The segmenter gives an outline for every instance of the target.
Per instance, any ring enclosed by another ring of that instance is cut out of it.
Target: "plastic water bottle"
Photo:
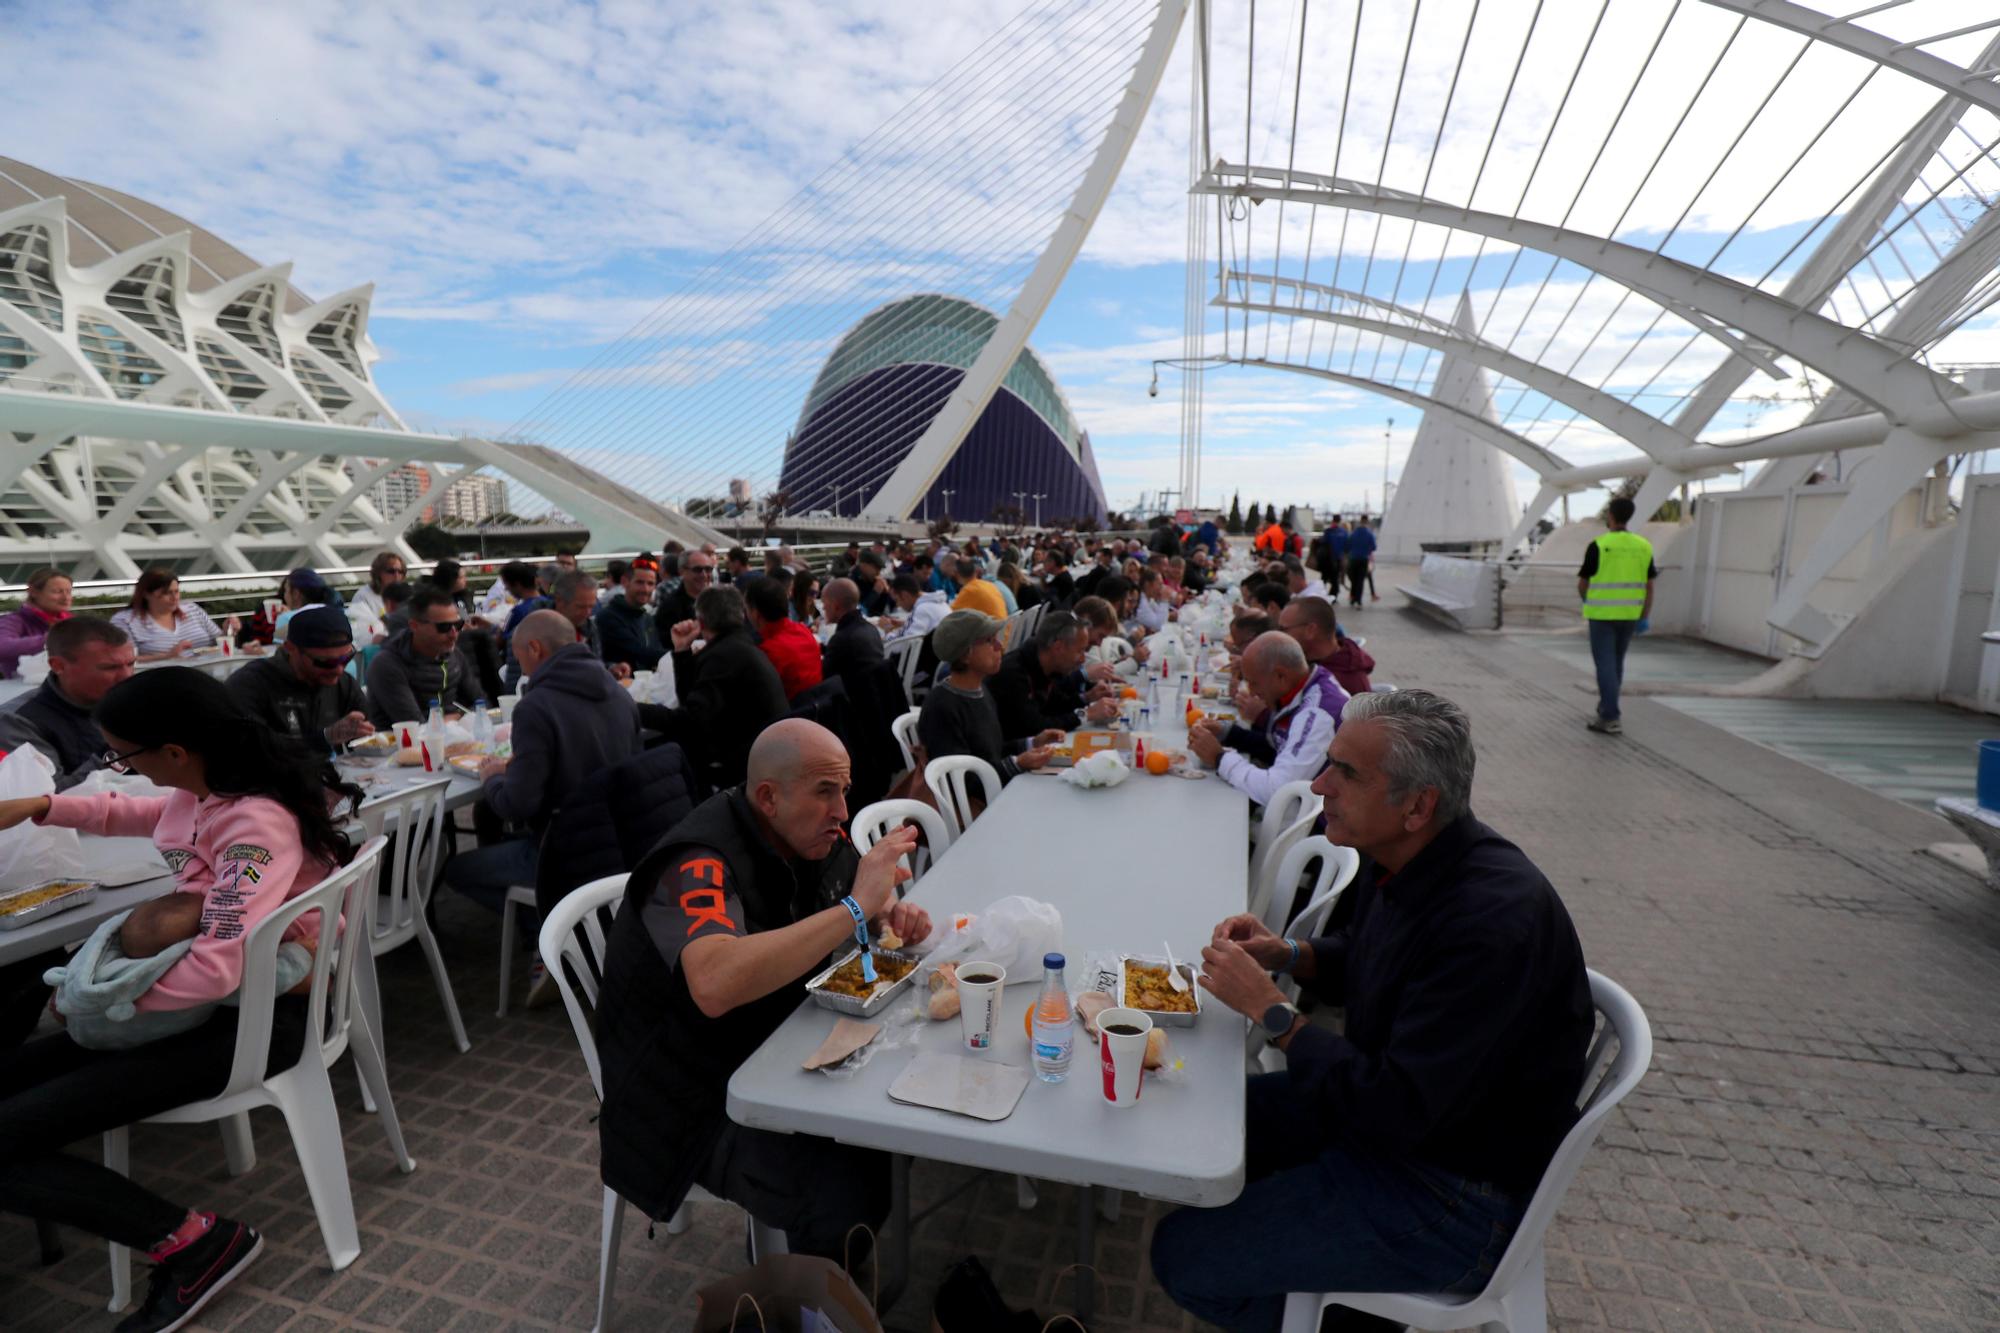
[[[1071,1005],[1064,980],[1065,958],[1061,953],[1049,953],[1044,957],[1045,977],[1033,1014],[1033,1061],[1036,1074],[1045,1083],[1060,1083],[1066,1078],[1073,1051],[1074,1024]]]
[[[1137,732],[1142,735],[1151,733],[1152,717],[1152,710],[1150,706],[1142,704],[1138,712]]]
[[[428,711],[419,739],[424,771],[428,773],[437,771],[444,763],[443,717],[440,700],[434,698],[429,703]]]
[[[494,743],[493,725],[488,710],[487,701],[482,697],[476,700],[470,723],[470,729],[474,739],[484,751],[490,752]]]

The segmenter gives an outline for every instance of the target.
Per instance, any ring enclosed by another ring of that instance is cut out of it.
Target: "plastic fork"
[[[1179,970],[1179,966],[1172,952],[1170,944],[1163,940],[1163,945],[1165,949],[1168,963],[1168,978],[1171,989],[1179,993],[1186,993],[1189,989],[1189,984]]]

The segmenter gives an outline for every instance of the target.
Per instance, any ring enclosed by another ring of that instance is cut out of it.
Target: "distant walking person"
[[[1353,607],[1361,607],[1363,588],[1371,582],[1376,539],[1365,516],[1358,516],[1347,543],[1347,573]]]
[[[1587,724],[1591,731],[1615,735],[1621,733],[1619,698],[1625,656],[1633,636],[1649,616],[1657,570],[1650,541],[1626,530],[1636,511],[1631,499],[1619,496],[1610,501],[1607,511],[1608,531],[1596,539],[1587,550],[1579,572],[1578,587],[1596,671],[1599,694],[1598,714]]]

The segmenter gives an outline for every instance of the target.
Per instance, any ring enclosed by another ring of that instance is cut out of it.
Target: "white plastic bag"
[[[19,889],[52,880],[80,878],[83,862],[78,834],[75,830],[39,826],[30,821],[0,832],[0,888]],[[55,769],[52,761],[33,746],[22,745],[8,753],[0,763],[0,801],[54,794]]]
[[[1006,969],[1010,982],[1039,980],[1043,955],[1062,948],[1062,918],[1054,905],[1018,895],[1000,900],[962,926],[954,926],[924,958],[924,968],[931,971],[943,962],[975,959],[998,964]]]
[[[43,651],[27,655],[18,659],[17,672],[19,679],[29,685],[37,687],[47,678],[49,668],[47,651]]]

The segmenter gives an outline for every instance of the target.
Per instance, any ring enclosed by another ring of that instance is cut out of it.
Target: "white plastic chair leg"
[[[501,932],[498,995],[496,1016],[504,1019],[508,1014],[512,975],[513,958],[516,947],[516,905],[511,901],[503,901],[501,915]]]
[[[112,1289],[108,1310],[115,1313],[124,1309],[131,1302],[131,1253],[128,1247],[114,1242],[109,1244],[108,1252]],[[128,1131],[124,1126],[105,1132],[102,1136],[102,1152],[105,1166],[123,1175],[129,1176],[129,1144]]]
[[[373,1093],[369,1100],[379,1108],[378,1115],[401,1172],[407,1174],[415,1170],[415,1164],[407,1150],[387,1080],[386,1064],[381,1053],[373,1019],[357,1009],[350,1024],[349,1049],[365,1091]]]
[[[789,1253],[788,1243],[783,1230],[767,1226],[747,1213],[752,1263],[773,1255],[784,1255]]]
[[[341,1271],[352,1264],[361,1251],[338,1115],[324,1066],[310,1058],[266,1084],[285,1117],[318,1220],[332,1270]]]
[[[597,1317],[592,1333],[604,1333],[611,1321],[616,1266],[622,1233],[624,1200],[607,1186],[603,1191]],[[684,1206],[675,1216],[678,1221],[686,1211]],[[670,1222],[669,1233],[678,1234]]]
[[[1317,1333],[1324,1305],[1322,1296],[1317,1293],[1290,1293],[1287,1298],[1280,1333]]]
[[[376,1047],[379,1056],[384,1049],[379,1036],[383,1029],[378,978],[373,955],[370,951],[357,959],[354,984],[355,988],[354,1004],[356,1016],[367,1021],[378,1036]],[[379,1110],[371,1088],[358,1059],[354,1062],[364,1112],[374,1114]]]
[[[692,1226],[692,1216],[689,1205],[684,1202],[672,1215],[665,1226],[669,1235],[676,1236],[686,1233]]]
[[[1514,1284],[1500,1299],[1504,1319],[1483,1325],[1483,1333],[1547,1333],[1547,1308],[1543,1252],[1539,1247]]]
[[[456,1001],[454,992],[437,941],[426,917],[420,912],[416,919],[416,932],[418,941],[429,963],[458,1050],[462,1053],[469,1052],[469,1042]]]
[[[1026,1175],[1016,1175],[1016,1207],[1023,1212],[1032,1210],[1038,1205],[1038,1194],[1034,1182]]]
[[[232,1177],[245,1175],[255,1167],[257,1158],[247,1110],[222,1119],[219,1124],[228,1172]]]

